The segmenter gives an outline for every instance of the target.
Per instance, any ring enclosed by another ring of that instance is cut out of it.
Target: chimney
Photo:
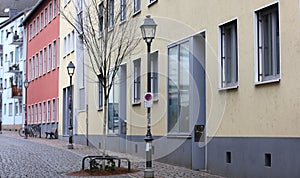
[[[9,18],[13,18],[16,14],[17,15],[18,12],[17,9],[14,9],[10,8],[9,11]]]

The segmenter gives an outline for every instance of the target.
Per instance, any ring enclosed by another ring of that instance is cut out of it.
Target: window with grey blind
[[[98,25],[99,27],[98,26],[99,30],[99,36],[103,36],[102,35],[104,28],[104,6],[102,1],[99,5],[99,11],[98,18],[99,22]]]
[[[256,81],[261,82],[270,80],[279,79],[280,77],[280,52],[279,45],[280,47],[279,26],[278,3],[262,9],[256,12],[257,32],[257,47],[258,45],[257,53],[258,51],[257,58],[257,71],[258,73]]]
[[[133,14],[138,13],[140,10],[141,12],[141,0],[133,0]]]
[[[126,20],[126,13],[127,9],[126,2],[128,0],[120,0],[120,21],[122,21]]]
[[[220,58],[221,72],[220,70],[221,76],[221,88],[236,86],[238,82],[238,58],[237,33],[237,20],[234,20],[219,27],[220,29],[220,37],[221,43],[220,48],[221,54]]]
[[[154,100],[158,100],[158,51],[151,53],[150,57],[151,73],[151,91],[153,94],[153,98]]]
[[[140,77],[141,73],[141,59],[136,59],[138,60],[133,61],[133,88],[132,86],[133,92],[133,104],[138,103],[140,103],[141,91],[141,75]]]
[[[114,0],[109,0],[108,9],[108,26],[109,28],[113,28],[114,24]]]

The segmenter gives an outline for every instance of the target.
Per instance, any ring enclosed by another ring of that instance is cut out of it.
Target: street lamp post
[[[69,118],[70,116],[69,125],[69,138],[68,149],[73,149],[73,112],[72,95],[72,76],[73,76],[75,71],[75,67],[73,63],[72,62],[71,60],[67,67],[68,74],[70,77],[69,95]]]
[[[152,41],[155,37],[155,34],[157,25],[151,17],[150,15],[147,15],[145,19],[144,18],[144,23],[140,26],[142,34],[142,36],[145,41],[147,45],[147,64],[148,62],[147,69],[147,92],[151,94],[151,70],[150,59],[151,45]],[[151,122],[150,115],[151,107],[147,107],[147,131],[146,135],[144,139],[146,143],[146,168],[144,171],[144,176],[145,178],[149,178],[154,177],[154,172],[152,168],[152,142],[153,140],[151,132]]]
[[[28,132],[27,123],[28,119],[27,108],[27,91],[29,84],[29,82],[26,78],[24,82],[25,92],[25,109],[24,107],[25,113],[25,118],[24,125],[25,137],[23,138],[27,139],[28,137]]]

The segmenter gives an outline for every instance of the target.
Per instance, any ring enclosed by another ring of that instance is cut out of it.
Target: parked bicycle
[[[41,129],[39,125],[27,125],[27,135],[30,137],[37,137],[37,136],[41,137]],[[23,127],[19,129],[19,134],[21,137],[25,137],[25,128]]]

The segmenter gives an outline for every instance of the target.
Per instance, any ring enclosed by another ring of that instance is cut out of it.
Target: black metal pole
[[[69,98],[69,114],[70,118],[69,125],[69,140],[68,149],[73,149],[73,113],[72,104],[73,106],[72,101],[72,76],[70,76],[70,83]]]
[[[28,130],[27,126],[28,122],[27,124],[28,117],[27,110],[27,87],[25,87],[25,116],[24,129],[25,135],[24,139],[27,139],[28,137]]]
[[[146,178],[150,178],[154,177],[154,172],[152,168],[152,142],[153,140],[151,132],[151,119],[150,115],[151,109],[149,106],[147,109],[147,131],[146,136],[144,139],[146,143],[146,168],[144,172],[144,177]],[[148,62],[147,69],[147,92],[151,92],[151,66],[150,59],[151,45],[151,41],[149,42],[147,42],[147,64]]]

